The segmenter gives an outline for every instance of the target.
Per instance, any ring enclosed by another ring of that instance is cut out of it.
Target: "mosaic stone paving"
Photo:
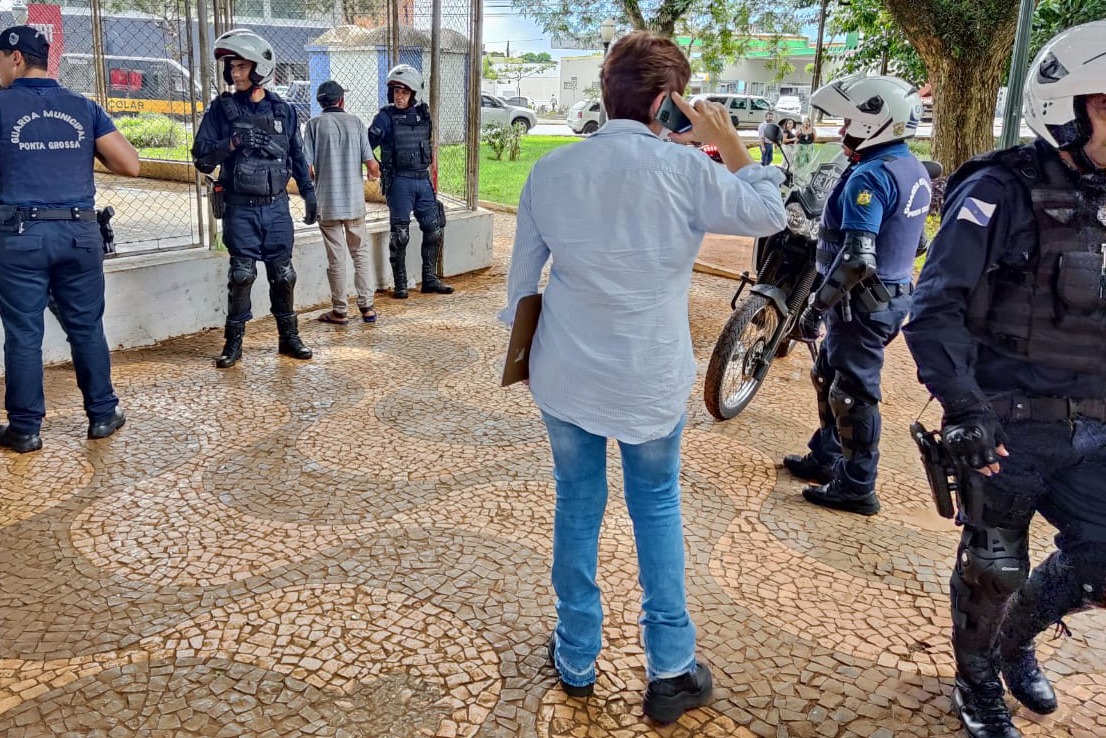
[[[507,332],[495,323],[513,230],[511,216],[496,216],[496,265],[482,274],[452,280],[459,292],[448,298],[415,294],[406,303],[379,297],[380,323],[336,328],[303,320],[302,333],[317,357],[306,364],[277,356],[272,319],[250,325],[243,363],[227,372],[211,365],[222,341],[219,330],[116,356],[115,379],[130,421],[114,438],[91,444],[70,369],[49,368],[44,451],[24,457],[0,452],[0,736],[147,737],[253,736],[633,738],[637,736],[957,736],[947,705],[951,685],[946,584],[957,533],[930,506],[906,427],[925,402],[902,342],[888,356],[880,516],[864,519],[803,504],[798,483],[777,472],[773,461],[802,447],[815,418],[805,356],[798,352],[777,364],[760,396],[739,419],[716,425],[700,403],[701,388],[690,398],[683,471],[691,607],[717,686],[715,703],[661,729],[641,718],[644,667],[636,622],[639,602],[631,530],[615,476],[599,564],[608,617],[596,695],[588,701],[565,698],[545,657],[545,642],[553,623],[549,571],[552,490],[549,453],[537,414],[523,388],[500,389],[496,378]],[[1046,667],[1062,695],[1061,710],[1046,719],[1015,713],[1025,735],[1086,737],[1106,735],[1106,616],[1088,612],[1070,619],[1074,637],[1042,644]],[[734,282],[697,274],[693,281],[692,326],[701,372],[725,316]],[[1050,550],[1050,532],[1034,530],[1035,559]]]

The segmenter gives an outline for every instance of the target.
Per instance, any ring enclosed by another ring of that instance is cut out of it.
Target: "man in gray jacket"
[[[328,273],[333,308],[317,318],[321,322],[347,326],[348,294],[346,275],[346,250],[352,256],[358,308],[364,322],[373,323],[376,319],[373,297],[371,246],[367,239],[364,219],[366,211],[363,184],[363,166],[372,180],[380,177],[380,169],[369,145],[367,129],[359,118],[344,111],[344,90],[338,82],[330,80],[319,85],[316,98],[324,111],[307,122],[304,135],[305,150],[319,200],[319,225],[327,251]]]

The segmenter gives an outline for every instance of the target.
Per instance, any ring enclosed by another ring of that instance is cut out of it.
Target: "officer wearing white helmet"
[[[230,254],[225,345],[215,364],[220,368],[230,368],[240,359],[246,322],[252,318],[251,289],[257,275],[256,261],[264,262],[270,287],[270,307],[277,324],[279,336],[278,353],[298,359],[311,359],[312,353],[300,339],[294,304],[295,271],[292,264],[293,227],[287,190],[289,176],[294,178],[305,203],[307,225],[315,222],[318,208],[314,187],[305,158],[296,110],[263,86],[272,81],[276,65],[275,55],[269,43],[248,29],[234,29],[216,39],[214,57],[221,63],[223,79],[234,89],[215,98],[207,107],[192,149],[195,167],[206,174],[219,167],[218,183],[223,191],[221,204],[213,198],[214,216],[223,218],[223,240]]]
[[[370,147],[375,149],[379,146],[382,177],[381,184],[390,211],[390,259],[394,282],[393,298],[402,299],[408,298],[408,281],[406,271],[406,251],[409,241],[409,223],[413,212],[422,233],[421,255],[422,261],[422,293],[451,294],[454,289],[440,280],[437,273],[437,262],[444,239],[444,213],[439,206],[430,178],[430,168],[433,162],[431,119],[428,104],[423,100],[424,84],[422,74],[411,65],[401,64],[390,70],[386,81],[388,102],[375,117],[369,129]]]
[[[795,339],[816,341],[823,319],[828,329],[811,374],[817,397],[819,428],[811,435],[806,455],[786,455],[782,464],[797,478],[816,482],[802,491],[805,499],[815,504],[864,515],[875,515],[881,508],[875,489],[879,454],[881,383],[884,349],[897,335],[911,305],[913,267],[931,201],[931,183],[925,168],[910,152],[905,141],[915,135],[923,106],[914,86],[898,78],[885,76],[854,76],[832,82],[814,92],[810,105],[842,121],[842,148],[851,161],[827,201],[822,216],[817,257],[821,283],[796,325]]]
[[[1031,711],[1043,714],[1057,709],[1057,699],[1036,658],[1033,637],[1068,614],[1106,603],[1106,254],[1106,53],[1106,20],[1069,28],[1048,41],[1031,64],[1025,89],[1025,120],[1038,137],[1034,142],[985,155],[963,165],[949,180],[942,223],[920,278],[911,321],[904,330],[922,381],[945,408],[941,435],[958,467],[962,535],[951,580],[952,642],[957,670],[953,704],[968,734],[976,738],[1018,738],[1004,699],[1000,672],[1011,693]],[[1028,527],[1037,510],[1058,530],[1057,549],[1029,574]]]

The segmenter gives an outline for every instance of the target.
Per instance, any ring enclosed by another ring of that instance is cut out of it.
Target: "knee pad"
[[[257,275],[257,269],[255,260],[238,257],[231,257],[228,278],[230,285],[234,286],[245,287],[251,286],[255,280]]]
[[[266,264],[269,283],[274,286],[278,286],[282,285],[293,286],[296,284],[297,276],[290,258],[276,262],[269,262]]]
[[[436,207],[434,209],[416,212],[414,216],[419,225],[421,231],[425,234],[440,229],[438,213]]]
[[[409,223],[392,223],[390,227],[390,236],[392,244],[397,244],[402,247],[406,247],[410,241],[409,227]]]
[[[965,528],[960,545],[955,569],[960,578],[975,596],[991,601],[1004,601],[1020,588],[1029,576],[1028,534],[1025,529],[981,528]]]
[[[444,235],[444,230],[438,227],[434,227],[430,229],[423,231],[423,243],[438,243]]]

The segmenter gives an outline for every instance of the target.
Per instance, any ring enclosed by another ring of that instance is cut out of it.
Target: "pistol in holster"
[[[112,206],[107,206],[96,211],[96,216],[103,244],[104,253],[108,255],[116,253],[114,229],[110,222],[116,212]]]
[[[225,192],[222,183],[210,175],[205,175],[207,195],[212,214],[215,219],[222,219],[225,214],[226,207]]]
[[[852,290],[866,312],[874,312],[887,308],[892,298],[890,292],[878,276],[874,275],[864,280]]]
[[[959,500],[960,484],[960,475],[957,466],[947,448],[936,431],[928,431],[920,421],[914,421],[910,427],[910,432],[919,450],[922,462],[937,511],[943,518],[952,519],[956,514],[956,505],[954,501],[954,493]]]
[[[387,170],[382,168],[380,180],[380,190],[383,197],[387,198],[393,182],[393,175]]]

